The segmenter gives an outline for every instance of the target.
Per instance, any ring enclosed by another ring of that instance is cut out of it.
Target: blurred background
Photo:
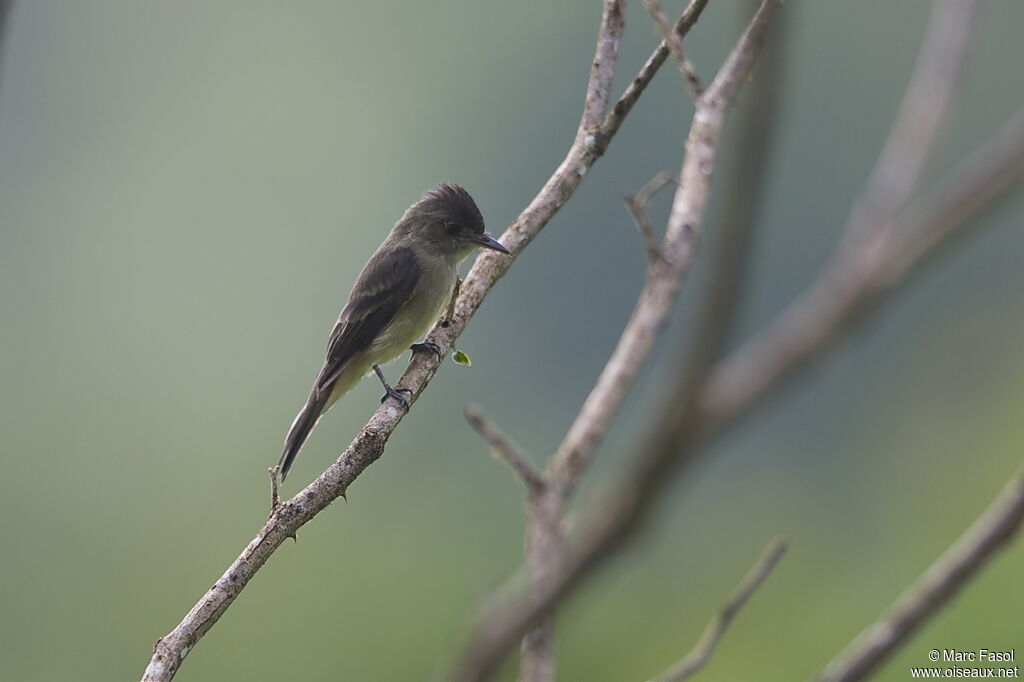
[[[327,335],[359,269],[403,210],[438,181],[461,182],[475,195],[492,232],[500,233],[539,188],[566,151],[578,121],[599,15],[599,2],[174,2],[25,0],[9,16],[0,85],[0,430],[0,681],[138,679],[155,639],[171,629],[257,531],[269,511],[267,472],[323,358]],[[774,535],[789,539],[791,551],[732,627],[701,680],[801,680],[819,669],[963,531],[1020,464],[1024,451],[1023,203],[1019,196],[982,216],[983,226],[903,289],[823,360],[713,447],[659,508],[658,521],[629,554],[609,564],[560,613],[561,680],[645,680],[685,654],[712,613]],[[471,369],[447,363],[375,465],[334,505],[282,548],[186,661],[177,680],[419,680],[441,671],[479,602],[521,559],[524,491],[463,422],[462,407],[476,401],[541,462],[554,450],[619,335],[642,281],[646,255],[620,197],[662,170],[678,170],[690,106],[676,71],[664,68],[576,195],[495,288],[458,343],[475,361]],[[931,4],[925,0],[822,3],[789,1],[782,106],[739,337],[758,328],[808,283],[832,247],[883,140],[912,67]],[[926,176],[931,181],[991,135],[1022,103],[1024,3],[985,1],[962,81]],[[901,681],[934,648],[1024,649],[1024,545],[1001,556],[876,678]],[[677,314],[580,494],[587,501],[625,465],[681,348],[706,274],[707,250],[686,283]],[[320,422],[283,491],[291,495],[334,459],[377,406],[380,387],[368,379]],[[688,39],[688,54],[709,79],[733,42],[750,2],[715,0]],[[658,41],[639,1],[629,5],[616,92],[628,82]],[[718,182],[708,226],[712,241],[726,188]],[[652,208],[656,224],[664,224],[668,192]]]

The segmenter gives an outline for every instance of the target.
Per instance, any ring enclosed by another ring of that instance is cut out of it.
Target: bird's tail
[[[306,403],[294,420],[285,439],[284,449],[278,465],[282,483],[284,481],[293,462],[324,410],[330,390],[322,391],[315,385]]]

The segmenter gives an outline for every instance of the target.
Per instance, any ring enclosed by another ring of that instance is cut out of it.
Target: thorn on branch
[[[624,200],[637,228],[644,240],[649,259],[653,262],[663,260],[663,252],[658,240],[654,233],[647,216],[647,208],[654,195],[668,183],[678,183],[677,176],[667,171],[662,171],[649,181],[638,191],[634,193],[624,192]]]
[[[464,414],[471,427],[486,441],[491,445],[493,453],[508,464],[524,483],[531,494],[539,493],[547,485],[543,475],[522,451],[508,439],[492,420],[487,417],[477,405],[470,405],[465,408]]]
[[[703,92],[704,88],[692,64],[685,55],[682,45],[682,38],[668,18],[658,0],[644,0],[643,4],[655,23],[656,28],[676,62],[679,70],[690,89],[695,99],[699,98]]]

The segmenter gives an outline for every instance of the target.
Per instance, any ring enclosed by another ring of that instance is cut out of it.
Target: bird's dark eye
[[[460,231],[460,225],[456,223],[446,223],[445,228],[448,234],[453,237],[458,235]]]

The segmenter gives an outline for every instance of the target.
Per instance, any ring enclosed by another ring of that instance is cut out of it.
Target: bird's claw
[[[402,387],[397,387],[385,386],[386,392],[379,401],[383,404],[389,397],[394,399],[405,408],[409,410],[409,403],[407,398],[402,394],[404,393],[412,396],[413,391],[410,389]]]
[[[419,343],[414,343],[410,348],[413,352],[422,351],[433,353],[438,359],[442,359],[442,354],[438,345],[432,342],[421,342]]]

